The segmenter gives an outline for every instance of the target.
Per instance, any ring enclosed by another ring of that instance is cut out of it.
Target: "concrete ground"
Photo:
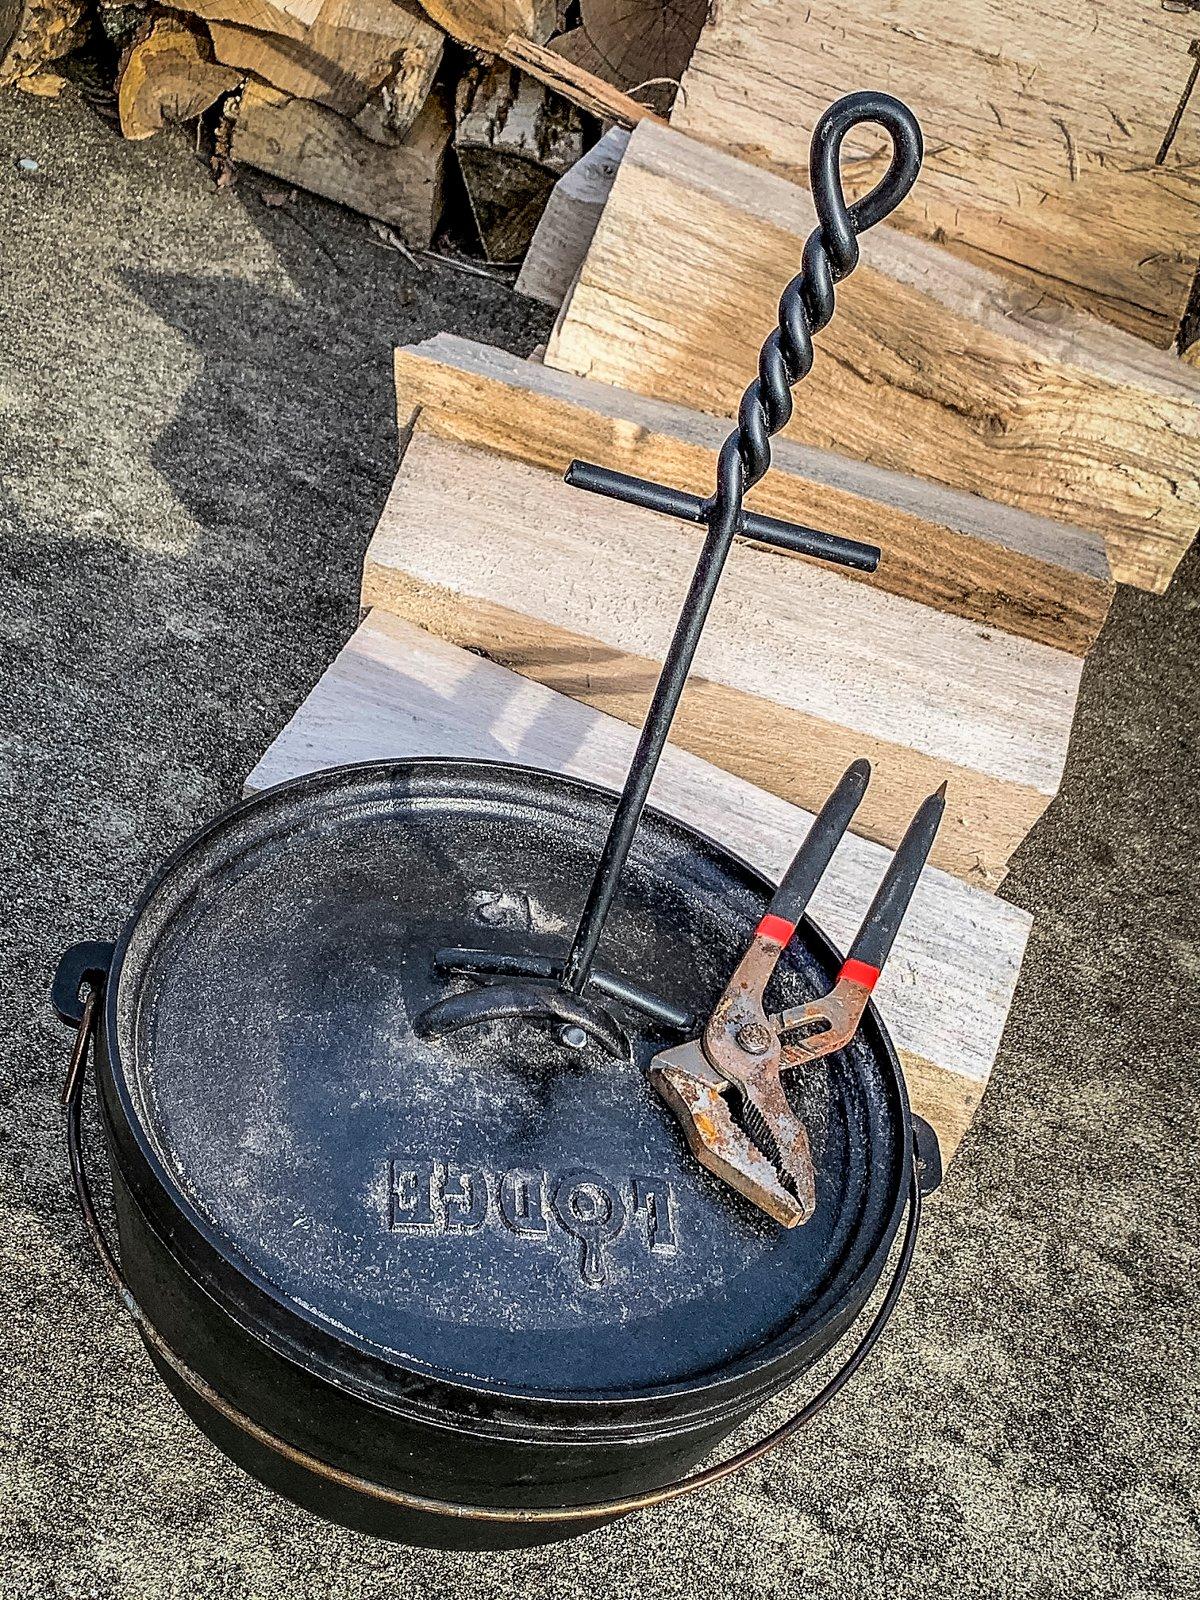
[[[868,1367],[802,1442],[701,1501],[635,1518],[564,1547],[486,1559],[390,1547],[327,1526],[261,1490],[197,1434],[164,1392],[87,1249],[68,1188],[58,1098],[67,1041],[45,998],[55,957],[71,940],[113,934],[148,870],[171,846],[237,796],[244,775],[355,625],[358,566],[393,470],[389,347],[449,328],[525,352],[546,335],[548,317],[499,286],[432,267],[422,272],[372,242],[363,222],[306,198],[272,210],[253,177],[221,196],[182,136],[124,146],[71,89],[59,102],[0,99],[0,804],[6,877],[0,948],[5,979],[2,1252],[5,1277],[0,1600],[64,1597],[392,1600],[401,1595],[681,1596],[1190,1596],[1200,1589],[1195,1346],[1200,1315],[1197,1180],[1196,696],[1200,559],[1193,553],[1164,599],[1124,591],[1088,666],[1068,776],[1061,795],[1023,850],[1004,892],[1039,917],[1004,1046],[982,1113],[929,1216],[910,1287],[892,1330]]]

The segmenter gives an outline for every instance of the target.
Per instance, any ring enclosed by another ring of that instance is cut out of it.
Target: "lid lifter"
[[[562,1043],[580,1048],[590,1039],[611,1053],[629,1056],[623,1030],[599,997],[629,1005],[665,1026],[676,1026],[681,1011],[635,984],[593,968],[597,950],[728,553],[737,534],[802,555],[869,572],[877,567],[880,551],[871,545],[743,510],[743,495],[765,475],[771,462],[770,437],[786,425],[794,407],[790,388],[808,376],[814,360],[813,335],[829,323],[835,308],[834,288],[859,261],[858,235],[886,217],[908,194],[921,167],[922,137],[916,118],[902,102],[883,92],[859,91],[839,99],[818,119],[810,147],[809,184],[819,223],[804,245],[801,271],[782,292],[778,323],[759,351],[758,375],[741,398],[737,426],[719,451],[715,492],[706,499],[596,465],[574,461],[566,475],[568,484],[706,526],[705,538],[569,951],[560,963],[526,952],[457,950],[438,952],[438,970],[495,982],[436,1002],[417,1019],[417,1031],[430,1038],[499,1016],[531,1018],[557,1029]],[[839,157],[846,134],[864,122],[880,125],[891,139],[892,154],[885,175],[865,196],[848,205],[843,194]]]
[[[857,761],[848,770],[811,827],[699,1038],[656,1055],[650,1067],[650,1080],[677,1117],[696,1160],[778,1222],[790,1227],[807,1221],[815,1208],[815,1177],[807,1131],[788,1100],[780,1075],[783,1069],[811,1063],[844,1048],[854,1036],[932,847],[945,806],[945,784],[922,803],[890,863],[831,992],[821,999],[768,1016],[764,1008],[764,990],[865,791],[871,771],[867,762]],[[798,1043],[787,1042],[786,1035],[802,1030]]]

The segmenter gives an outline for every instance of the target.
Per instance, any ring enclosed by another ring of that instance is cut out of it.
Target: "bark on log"
[[[583,155],[583,137],[580,119],[574,108],[548,93],[539,83],[498,62],[477,79],[463,79],[460,86],[455,148],[476,225],[488,260],[499,262],[518,261],[526,251],[557,179]]]
[[[82,41],[85,0],[0,0],[0,89],[37,73],[50,63],[66,55]]]

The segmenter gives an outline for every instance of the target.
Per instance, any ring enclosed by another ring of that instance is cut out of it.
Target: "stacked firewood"
[[[121,132],[134,141],[212,113],[223,172],[243,163],[340,202],[392,228],[408,247],[427,247],[441,219],[448,191],[464,195],[485,256],[496,263],[521,259],[555,183],[597,139],[606,120],[632,125],[657,104],[666,108],[706,15],[705,2],[670,6],[654,0],[496,0],[173,0],[169,8],[151,0],[95,0],[107,35],[121,46],[116,86]],[[36,90],[39,70],[75,43],[87,0],[41,0],[26,7],[27,27],[14,15],[10,52],[0,31],[0,74]]]

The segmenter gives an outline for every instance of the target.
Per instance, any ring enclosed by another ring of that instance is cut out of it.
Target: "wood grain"
[[[559,771],[616,789],[623,780],[636,736],[627,726],[376,610],[367,618],[251,774],[246,789],[253,791],[342,762],[433,755],[504,760]],[[935,869],[926,869],[876,994],[900,1053],[915,1109],[934,1124],[946,1161],[953,1155],[982,1095],[998,1049],[1032,920],[1026,914]],[[654,785],[653,804],[724,843],[775,881],[779,877],[811,821],[811,815],[677,748],[668,747]],[[845,950],[886,865],[886,850],[848,835],[814,898],[813,917]]]
[[[921,180],[895,223],[981,264],[1012,270],[1052,297],[1062,297],[1166,348],[1175,336],[1200,251],[1200,121],[1193,103],[1161,163],[1155,160],[1189,74],[1197,19],[1184,8],[1150,0],[1079,6],[1072,0],[887,0],[867,8],[835,0],[717,0],[685,76],[672,125],[795,180],[805,181],[808,135],[824,107],[851,87],[887,88],[910,104],[924,127],[927,153]],[[882,174],[885,140],[875,129],[848,146],[857,193]]]
[[[864,237],[862,265],[838,290],[834,322],[819,335],[817,362],[787,430],[789,437],[1093,530],[1105,537],[1115,578],[1161,591],[1200,524],[1200,373],[1150,345],[1062,307],[1048,308],[1027,292],[918,239],[879,226]],[[808,191],[672,131],[644,124],[634,132],[581,272],[547,349],[547,364],[651,395],[730,414],[755,368],[759,344],[773,326],[779,291],[795,272],[815,217]]]
[[[867,755],[880,772],[854,823],[863,834],[894,846],[920,798],[949,777],[951,801],[932,859],[981,886],[996,885],[1012,852],[1058,789],[1082,663],[1063,651],[993,632],[803,562],[745,545],[729,561],[675,726],[678,743],[800,805],[819,804],[850,760]],[[364,566],[363,603],[382,607],[631,722],[640,723],[697,553],[699,531],[616,502],[582,499],[555,474],[430,436],[417,425]]]
[[[486,54],[499,54],[511,33],[540,42],[549,37],[557,23],[557,0],[422,0],[423,8],[442,30],[461,42]]]
[[[1089,649],[1106,615],[1114,593],[1102,544],[1094,535],[785,440],[776,443],[772,470],[747,500],[754,509],[878,544],[884,553],[877,573],[844,575],[986,625],[1079,654]],[[717,453],[731,425],[716,418],[587,380],[443,333],[425,343],[396,351],[397,398],[403,425],[418,408],[426,431],[562,473],[575,458],[654,478],[703,495],[712,491]]]
[[[165,126],[186,123],[209,109],[221,96],[229,93],[240,83],[240,74],[214,62],[208,37],[201,26],[185,18],[165,14],[151,17],[144,23],[121,58],[118,80],[118,115],[123,138],[140,141],[162,130]]]
[[[533,77],[571,103],[606,121],[630,128],[643,121],[664,125],[665,120],[649,107],[551,50],[543,47],[518,34],[510,34],[497,49],[497,53],[513,66]]]

